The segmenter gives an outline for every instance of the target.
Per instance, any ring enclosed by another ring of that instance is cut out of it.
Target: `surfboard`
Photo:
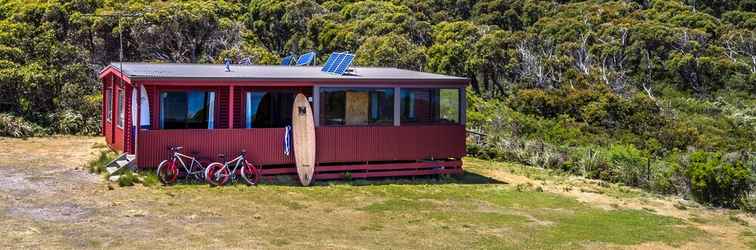
[[[306,96],[300,93],[296,96],[293,107],[292,114],[293,146],[296,165],[299,178],[302,185],[306,186],[310,185],[314,174],[316,151],[316,142],[314,120],[312,109],[308,101]]]

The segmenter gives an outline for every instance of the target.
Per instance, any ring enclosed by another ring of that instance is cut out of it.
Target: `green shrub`
[[[97,158],[91,160],[87,163],[87,167],[90,173],[94,173],[99,174],[105,172],[105,165],[110,162],[118,156],[113,152],[109,150],[101,150],[98,155]]]
[[[159,179],[157,175],[154,171],[144,171],[140,174],[145,177],[143,177],[142,184],[145,186],[154,186],[158,184],[159,184]]]
[[[613,169],[610,180],[614,182],[620,182],[630,186],[644,187],[648,185],[650,174],[650,163],[648,158],[644,157],[644,153],[631,145],[613,145],[607,152],[607,159]]]
[[[120,176],[118,180],[118,183],[120,187],[132,186],[137,183],[140,183],[140,180],[136,174],[129,170],[125,170]]]
[[[64,110],[51,114],[48,118],[51,122],[52,127],[56,133],[65,134],[95,135],[100,133],[100,120],[96,117],[86,117],[77,111],[71,110]]]
[[[720,152],[710,152],[696,151],[683,158],[681,162],[685,176],[688,178],[691,192],[696,199],[702,202],[717,206],[730,207],[737,207],[742,200],[747,197],[754,184],[752,169],[746,163],[743,159],[725,159]]]
[[[43,133],[43,130],[37,125],[28,121],[24,118],[5,113],[0,113],[0,136],[15,137],[28,137],[38,135]]]
[[[604,170],[608,168],[607,163],[602,154],[599,150],[589,147],[584,150],[584,152],[579,152],[580,155],[577,163],[581,173],[585,178],[599,179],[600,173]]]

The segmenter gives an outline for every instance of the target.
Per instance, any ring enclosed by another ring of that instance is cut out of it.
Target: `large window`
[[[105,116],[106,116],[105,119],[107,122],[111,122],[112,120],[113,109],[112,111],[113,104],[112,106],[113,98],[112,89],[108,88],[107,90],[106,88],[105,99],[105,111],[106,109]]]
[[[124,126],[125,114],[125,104],[124,102],[125,98],[125,94],[123,89],[119,89],[118,92],[117,109],[118,107],[117,126],[121,128],[125,127]]]
[[[167,91],[161,93],[160,108],[160,127],[163,129],[193,129],[214,128],[215,98],[215,92],[209,91]]]
[[[320,94],[320,121],[322,125],[357,125],[380,124],[393,124],[394,104],[394,90],[390,88],[322,88]]]
[[[291,124],[292,120],[292,108],[296,93],[294,91],[280,90],[265,91],[261,90],[259,91],[252,91],[246,92],[244,112],[245,114],[245,128],[263,128],[284,127]]]
[[[401,123],[459,123],[460,115],[460,93],[459,89],[441,89],[419,88],[401,88]]]

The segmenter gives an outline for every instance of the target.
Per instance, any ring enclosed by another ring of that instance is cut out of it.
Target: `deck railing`
[[[417,125],[419,126],[379,127],[316,127],[317,153],[317,163],[326,163],[385,162],[392,161],[411,161],[427,159],[436,159],[461,158],[465,153],[465,131],[462,125]],[[284,128],[256,128],[254,129],[220,129],[210,130],[202,129],[180,130],[140,130],[137,151],[137,164],[141,167],[154,167],[168,157],[168,147],[172,145],[181,145],[184,153],[196,152],[202,157],[217,161],[217,155],[222,153],[230,157],[237,155],[242,149],[246,149],[249,160],[258,165],[294,164],[294,155],[286,156],[283,152]]]

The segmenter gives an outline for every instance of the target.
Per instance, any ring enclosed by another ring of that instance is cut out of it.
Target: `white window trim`
[[[215,97],[215,92],[213,91],[209,91],[208,94],[209,95],[208,100],[208,129],[214,129],[214,125]]]
[[[106,89],[105,100],[105,119],[107,123],[112,123],[113,107],[113,97],[112,88],[108,88]]]
[[[125,102],[125,93],[124,89],[120,89],[120,91],[118,91],[117,106],[120,104],[117,116],[118,115],[117,119],[116,124],[117,127],[123,129],[125,125],[125,111],[126,107]],[[123,98],[120,97],[123,95]]]

